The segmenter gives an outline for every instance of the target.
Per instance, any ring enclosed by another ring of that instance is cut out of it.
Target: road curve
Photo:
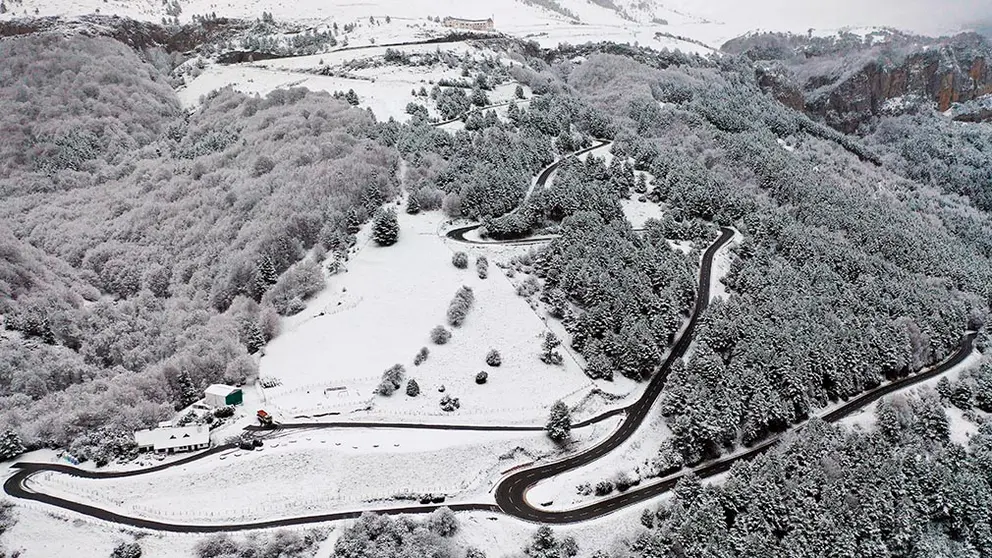
[[[691,342],[696,325],[709,303],[709,288],[714,254],[732,239],[734,230],[722,226],[720,236],[704,252],[700,269],[697,295],[688,323],[678,336],[662,365],[651,379],[641,397],[625,409],[626,415],[622,425],[606,439],[595,446],[571,457],[555,462],[515,472],[501,481],[496,490],[497,505],[504,511],[522,519],[550,523],[578,521],[609,513],[618,507],[616,498],[606,499],[586,507],[583,515],[577,516],[575,511],[560,512],[540,510],[529,505],[525,497],[527,490],[539,481],[555,476],[571,469],[583,466],[605,455],[625,442],[636,430],[644,420],[665,386],[668,374],[674,362],[683,357]],[[624,496],[638,491],[627,491]]]
[[[689,471],[684,470],[653,483],[644,485],[612,497],[602,499],[580,507],[566,510],[542,510],[531,505],[525,498],[527,490],[541,480],[551,477],[598,458],[620,444],[609,445],[613,437],[584,453],[562,461],[518,472],[504,479],[497,488],[497,503],[504,512],[523,520],[551,524],[565,524],[594,519],[628,506],[642,502],[671,490]],[[940,375],[965,360],[973,350],[973,344],[976,334],[972,332],[965,335],[957,350],[948,359],[929,369],[894,381],[861,394],[819,418],[831,423],[844,418],[886,395]],[[749,460],[763,453],[781,441],[782,434],[761,441],[756,445],[741,453],[712,461],[692,469],[698,478],[704,479],[726,472],[737,462]],[[623,427],[613,436],[618,436],[625,431],[628,437],[637,426],[635,424],[629,432]],[[798,425],[788,430],[794,431],[803,425]]]
[[[481,223],[459,227],[448,231],[445,236],[457,242],[479,245],[524,245],[544,243],[552,240],[557,236],[500,240],[495,241],[473,240],[465,238],[465,234],[481,227]],[[551,176],[565,160],[576,157],[610,144],[611,140],[597,140],[594,144],[588,147],[581,149],[553,162],[544,168],[538,175],[534,184],[525,196],[525,200],[535,188],[544,188]],[[523,204],[512,210],[517,211]]]
[[[636,431],[660,393],[672,363],[686,352],[699,317],[709,304],[708,290],[713,258],[716,251],[730,240],[734,231],[723,227],[720,237],[704,252],[699,278],[699,292],[688,324],[679,336],[659,371],[652,379],[641,398],[628,407],[615,409],[586,421],[601,420],[609,416],[626,415],[620,428],[598,445],[561,461],[517,471],[499,481],[496,488],[496,505],[476,503],[453,503],[446,506],[455,511],[476,511],[501,512],[526,521],[554,524],[574,523],[603,516],[669,491],[689,471],[683,471],[653,483],[573,509],[558,511],[543,510],[531,506],[526,497],[527,490],[539,481],[594,461],[620,445]],[[89,471],[70,466],[42,463],[17,463],[13,467],[20,470],[5,481],[4,490],[9,496],[39,502],[110,522],[152,530],[191,533],[227,532],[293,526],[355,518],[365,511],[387,514],[416,514],[432,512],[445,504],[412,505],[301,516],[263,521],[220,524],[197,524],[174,523],[133,517],[97,507],[30,490],[25,484],[33,474],[50,471],[86,478],[120,478],[147,474],[182,465],[233,449],[234,445],[224,445],[184,459],[146,469],[115,472]],[[963,361],[972,351],[976,333],[967,333],[955,353],[933,368],[894,381],[859,395],[822,417],[826,422],[835,422],[888,394],[937,376]],[[701,479],[728,471],[735,462],[750,459],[766,451],[780,441],[780,435],[761,442],[742,453],[709,462],[692,470]],[[421,425],[395,423],[389,427],[408,428],[425,427]],[[452,429],[477,428],[471,426],[445,425]],[[292,428],[315,427],[301,424]]]

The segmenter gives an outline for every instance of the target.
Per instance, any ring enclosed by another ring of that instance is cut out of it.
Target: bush
[[[415,357],[414,360],[414,365],[418,366],[427,360],[429,355],[429,351],[427,347],[422,347]]]
[[[452,264],[457,268],[462,269],[466,269],[468,265],[468,258],[466,252],[457,252],[453,254],[452,260]]]
[[[490,366],[495,367],[499,367],[502,361],[500,353],[497,350],[493,349],[487,353],[486,358],[486,363]]]
[[[225,418],[233,416],[235,412],[234,406],[226,406],[213,410],[213,416],[217,418]]]
[[[130,543],[121,543],[111,553],[110,558],[140,558],[142,555],[142,551],[140,545],[136,542],[132,542]]]
[[[480,371],[476,376],[475,381],[476,383],[481,385],[486,383],[488,379],[488,373],[485,371]]]
[[[476,261],[476,268],[479,279],[485,279],[488,277],[489,265],[488,259],[484,256],[479,256]]]
[[[407,382],[406,391],[407,396],[411,397],[415,397],[419,395],[420,391],[418,382],[414,379],[411,379]]]
[[[396,364],[388,369],[383,373],[382,380],[376,391],[377,395],[390,396],[401,386],[402,379],[405,374],[405,368],[400,364]]]
[[[602,480],[597,483],[595,489],[595,494],[598,496],[606,496],[614,491],[614,485],[612,481],[606,480]]]
[[[456,293],[449,306],[447,313],[447,319],[450,326],[459,327],[464,321],[470,308],[474,303],[474,294],[471,288],[463,285]]]
[[[397,242],[399,234],[399,227],[396,212],[391,208],[378,211],[374,218],[372,228],[372,236],[376,243],[381,246],[390,246]]]
[[[617,491],[624,492],[634,485],[635,483],[628,473],[624,471],[620,471],[616,476],[614,481]]]
[[[460,408],[460,402],[458,398],[454,398],[447,394],[442,397],[440,401],[440,405],[443,411],[448,412],[452,412]]]
[[[518,295],[526,298],[538,292],[541,288],[540,283],[535,277],[529,277],[524,282],[517,286],[516,291]]]
[[[432,330],[430,335],[432,342],[438,345],[444,345],[449,341],[451,337],[451,333],[447,329],[440,325]]]
[[[448,507],[443,507],[432,512],[428,519],[428,526],[430,531],[443,537],[452,537],[458,530],[458,522],[453,512]]]
[[[487,558],[486,554],[481,550],[477,548],[473,547],[466,548],[465,558]]]

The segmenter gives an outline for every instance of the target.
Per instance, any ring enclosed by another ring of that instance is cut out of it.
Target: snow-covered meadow
[[[327,288],[311,302],[302,313],[286,320],[283,333],[268,346],[260,363],[260,376],[278,378],[283,385],[265,391],[265,403],[277,413],[277,420],[293,420],[297,417],[372,408],[343,418],[449,421],[487,423],[519,423],[542,424],[552,403],[558,399],[575,402],[593,385],[575,361],[567,358],[562,366],[548,366],[539,360],[541,338],[548,328],[502,273],[486,247],[468,247],[441,237],[442,215],[432,212],[414,216],[399,212],[400,242],[386,249],[360,236],[360,247],[346,265],[348,271],[329,277]],[[409,398],[402,389],[389,397],[372,395],[384,370],[397,363],[406,367],[406,377],[416,379],[422,394]],[[475,303],[463,325],[453,329],[445,321],[448,304],[459,287],[466,285],[474,290]],[[452,330],[451,340],[442,346],[431,343],[429,332],[439,324]],[[449,414],[440,409],[441,385],[449,396],[460,398],[461,408]],[[489,278],[480,280],[473,267],[477,256],[488,254],[491,261]],[[459,270],[450,263],[454,251],[468,251],[472,265]],[[485,356],[493,348],[502,355],[501,367],[487,366]],[[413,359],[422,346],[429,349],[427,361],[415,367]],[[480,386],[475,381],[477,372],[488,371],[488,381]]]

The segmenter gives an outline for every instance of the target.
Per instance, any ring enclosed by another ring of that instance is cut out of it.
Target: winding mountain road
[[[233,449],[234,445],[223,445],[184,459],[146,469],[116,472],[90,471],[66,465],[42,463],[17,463],[12,466],[19,470],[4,482],[4,491],[11,497],[38,502],[114,523],[152,530],[189,533],[227,532],[293,526],[355,518],[368,511],[384,514],[417,514],[430,512],[444,506],[456,511],[475,511],[500,512],[527,521],[554,524],[574,523],[600,517],[667,492],[689,471],[684,470],[660,480],[568,510],[545,510],[530,504],[526,497],[528,490],[539,482],[590,463],[604,456],[628,440],[643,422],[662,391],[673,362],[683,357],[691,342],[698,321],[709,304],[709,290],[714,255],[732,239],[734,230],[723,227],[719,236],[704,252],[699,272],[698,293],[687,324],[679,334],[668,355],[638,400],[628,406],[613,409],[575,424],[573,428],[581,428],[615,416],[624,416],[621,424],[610,436],[596,445],[558,461],[519,470],[501,479],[495,488],[496,504],[468,503],[413,505],[365,510],[353,510],[259,521],[221,524],[184,524],[140,518],[32,490],[30,486],[31,477],[40,473],[51,472],[92,479],[110,479],[143,475],[181,466]],[[943,362],[927,370],[894,381],[859,395],[820,418],[828,422],[836,422],[888,394],[940,375],[961,362],[972,352],[976,333],[967,333],[954,354]],[[474,425],[344,421],[332,422],[281,424],[279,429],[350,428],[383,428],[490,431],[541,431],[544,427],[527,425]],[[766,451],[780,441],[781,435],[765,440],[743,452],[700,465],[692,470],[699,478],[707,478],[727,471],[736,462],[750,459]],[[466,239],[464,235],[480,225],[470,225],[451,230],[445,235],[455,241],[476,244],[532,244],[549,241],[553,238],[525,239],[491,242]],[[543,186],[566,157],[548,165],[538,176],[533,187]],[[570,157],[601,147],[609,142],[600,143],[574,153]]]
[[[720,237],[704,252],[700,275],[700,289],[689,322],[677,339],[664,363],[639,400],[627,407],[613,410],[589,420],[601,420],[607,416],[624,415],[623,423],[613,434],[595,446],[560,461],[523,469],[501,479],[496,488],[496,505],[477,503],[455,503],[445,505],[455,511],[474,511],[501,512],[526,521],[554,524],[573,523],[597,518],[669,491],[688,471],[683,471],[649,484],[569,510],[544,510],[530,504],[526,498],[527,490],[540,481],[587,464],[605,455],[628,439],[643,422],[662,390],[672,363],[683,356],[690,343],[698,320],[710,301],[707,294],[714,254],[731,239],[733,231],[723,228]],[[105,479],[144,475],[187,464],[233,448],[228,444],[182,460],[146,469],[117,472],[89,471],[66,465],[39,463],[18,463],[13,466],[19,470],[4,482],[4,491],[12,497],[35,501],[107,521],[139,528],[162,531],[193,533],[226,532],[292,526],[355,518],[365,511],[387,514],[414,514],[427,513],[440,508],[442,504],[400,506],[367,510],[354,510],[251,522],[220,524],[190,524],[151,520],[127,515],[33,490],[28,486],[33,475],[45,472],[55,472],[84,478]],[[942,363],[927,370],[897,380],[855,397],[822,417],[826,421],[835,422],[888,394],[938,376],[964,360],[972,352],[975,333],[968,333],[954,354]],[[707,478],[727,471],[736,462],[750,459],[766,451],[781,440],[779,436],[765,440],[743,452],[698,466],[693,471],[699,478]],[[373,423],[367,427],[464,429],[479,428],[469,425],[417,425],[398,423]],[[534,427],[492,427],[521,429]],[[316,426],[300,424],[299,428]],[[350,427],[336,423],[334,427]]]

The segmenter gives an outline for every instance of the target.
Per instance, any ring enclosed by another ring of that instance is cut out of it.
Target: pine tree
[[[391,208],[378,211],[373,223],[372,234],[374,241],[381,246],[390,246],[397,242],[399,234],[399,227],[395,211]]]
[[[12,430],[8,430],[0,436],[0,461],[4,461],[19,456],[26,450],[18,434]]]
[[[416,196],[412,195],[408,197],[408,200],[406,209],[406,213],[413,215],[417,214],[421,211],[421,207],[419,202]]]
[[[193,404],[201,398],[201,394],[194,384],[188,371],[184,370],[179,375],[177,379],[177,393],[178,403],[177,407],[181,409]]]
[[[559,365],[563,362],[562,356],[558,351],[554,350],[562,343],[555,334],[551,332],[546,332],[542,342],[542,349],[541,360],[547,364]]]
[[[360,103],[359,97],[353,89],[349,89],[345,95],[345,99],[349,104],[354,106]]]
[[[570,412],[566,404],[559,400],[555,402],[551,410],[549,418],[546,424],[546,429],[549,437],[554,441],[560,443],[566,441],[570,437],[571,425],[572,422]]]
[[[246,347],[249,354],[254,354],[260,350],[265,344],[265,338],[256,320],[250,318],[244,320],[241,325],[240,332],[241,341]]]
[[[407,396],[414,397],[418,396],[420,392],[419,383],[414,379],[410,379],[407,383],[406,388],[406,392]]]
[[[524,91],[522,85],[518,84],[517,84],[515,88],[515,94],[516,98],[520,99],[524,99],[525,97]],[[516,105],[511,105],[514,106]]]
[[[273,262],[269,256],[263,256],[256,261],[256,271],[255,278],[258,292],[263,293],[272,285],[276,283],[278,279],[278,275]]]

